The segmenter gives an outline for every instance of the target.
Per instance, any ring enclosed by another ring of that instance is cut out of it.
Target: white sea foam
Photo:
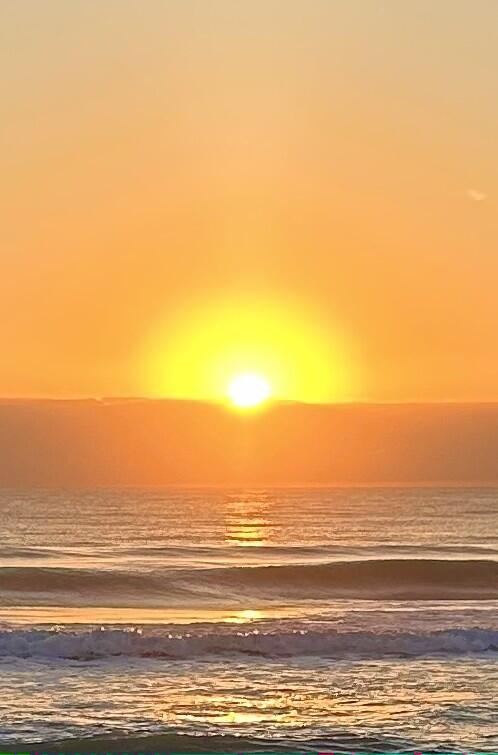
[[[316,656],[339,658],[354,655],[377,658],[390,655],[419,656],[438,654],[463,654],[498,650],[498,631],[484,628],[443,630],[428,632],[374,632],[364,631],[348,632],[298,629],[265,631],[251,628],[246,631],[226,631],[220,630],[197,632],[137,629],[97,629],[76,632],[64,630],[4,630],[0,632],[0,656],[78,659],[103,658],[115,656],[144,657],[157,657],[183,659],[213,656],[247,655],[270,657]]]

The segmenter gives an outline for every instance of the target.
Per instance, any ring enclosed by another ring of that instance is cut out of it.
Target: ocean
[[[38,752],[91,751],[335,751],[498,751],[498,491],[493,489],[366,488],[306,489],[112,489],[84,490],[1,490],[2,540],[0,554],[0,744],[3,749],[30,748]]]

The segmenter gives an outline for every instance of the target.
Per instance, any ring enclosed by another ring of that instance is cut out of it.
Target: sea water
[[[368,750],[494,751],[498,748],[498,491],[492,489],[340,488],[334,489],[195,489],[4,490],[0,494],[2,537],[0,556],[0,744],[11,749],[21,745],[49,749],[121,750]]]

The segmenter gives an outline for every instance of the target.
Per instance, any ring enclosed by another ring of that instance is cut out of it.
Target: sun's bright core
[[[251,408],[259,405],[269,398],[271,391],[268,381],[262,376],[255,374],[243,374],[234,378],[230,383],[228,389],[228,395],[234,405],[240,408]]]
[[[256,409],[268,400],[319,403],[344,400],[355,390],[349,350],[338,329],[331,334],[324,329],[326,320],[322,313],[293,300],[264,298],[260,293],[242,293],[217,300],[209,297],[197,304],[181,309],[175,318],[160,322],[145,345],[141,369],[147,394],[173,398],[221,402],[239,410]]]

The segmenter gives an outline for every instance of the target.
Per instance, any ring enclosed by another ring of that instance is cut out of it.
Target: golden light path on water
[[[147,395],[153,396],[225,402],[233,388],[239,397],[234,404],[249,405],[269,396],[273,399],[315,402],[342,401],[354,395],[357,386],[350,342],[339,327],[326,321],[325,316],[308,305],[285,300],[246,295],[212,301],[193,302],[178,313],[174,320],[159,321],[145,344],[138,359],[141,382]],[[246,380],[246,386],[233,381]]]
[[[255,493],[247,497],[241,496],[234,496],[228,499],[225,516],[226,528],[225,540],[227,544],[245,547],[253,547],[262,546],[270,542],[272,538],[272,525],[270,515],[271,499],[263,493]]]
[[[158,625],[174,623],[183,625],[203,623],[213,623],[244,624],[268,618],[288,618],[289,612],[286,607],[270,607],[263,610],[252,608],[205,608],[196,606],[192,608],[114,607],[75,607],[45,606],[35,607],[16,606],[6,607],[3,612],[5,620],[18,625],[39,625],[56,627],[67,624],[84,626],[97,624],[111,626],[123,625],[127,626]]]

